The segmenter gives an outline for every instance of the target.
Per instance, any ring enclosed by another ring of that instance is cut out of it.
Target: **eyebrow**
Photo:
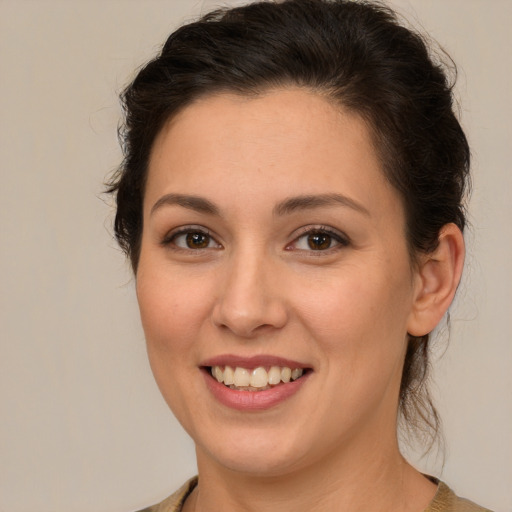
[[[370,216],[369,211],[359,203],[348,197],[340,194],[321,194],[319,195],[306,195],[296,196],[286,199],[275,206],[273,210],[274,215],[283,216],[291,214],[297,211],[332,206],[343,206],[348,207],[367,216]],[[151,210],[150,215],[165,205],[177,205],[197,212],[211,215],[220,216],[220,210],[215,204],[208,200],[199,196],[171,193],[163,196],[154,204]]]
[[[202,213],[219,216],[220,214],[218,207],[208,200],[198,196],[171,193],[163,196],[155,202],[151,210],[150,215],[160,208],[165,205],[176,205]]]
[[[321,194],[319,195],[305,195],[288,198],[275,206],[274,210],[274,214],[280,216],[287,215],[299,210],[321,208],[319,207],[337,206],[341,205],[352,209],[367,216],[370,216],[370,212],[363,206],[359,203],[348,197],[340,194]]]

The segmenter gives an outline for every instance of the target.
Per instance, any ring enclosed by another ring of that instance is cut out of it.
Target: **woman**
[[[172,33],[158,57],[143,68],[125,92],[125,159],[110,188],[117,196],[116,236],[131,260],[151,367],[165,400],[195,442],[199,476],[151,511],[286,510],[456,511],[485,510],[455,496],[446,485],[419,473],[401,456],[397,439],[398,417],[435,435],[438,421],[425,387],[429,335],[447,311],[459,284],[464,258],[464,199],[469,166],[468,141],[452,111],[451,87],[441,66],[433,61],[421,37],[400,26],[391,10],[377,4],[340,0],[290,0],[279,3],[259,3],[211,14]]]

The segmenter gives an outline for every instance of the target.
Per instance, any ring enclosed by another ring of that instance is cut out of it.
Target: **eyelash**
[[[187,235],[201,235],[208,238],[208,245],[213,241],[216,245],[215,249],[221,248],[221,246],[212,235],[210,231],[204,228],[197,226],[184,226],[177,231],[173,231],[165,236],[160,244],[166,247],[171,246],[174,250],[191,252],[209,249],[213,247],[200,247],[196,248],[186,247],[188,248],[177,246],[176,241],[179,237]]]
[[[347,236],[330,228],[323,226],[309,226],[301,229],[298,234],[291,243],[287,244],[285,250],[290,251],[295,249],[302,252],[307,252],[316,253],[315,255],[325,254],[349,245],[350,241]],[[208,249],[217,249],[222,248],[221,244],[217,242],[209,230],[199,226],[184,226],[177,231],[173,231],[165,236],[160,245],[167,247],[172,246],[173,250],[191,252],[197,252]],[[314,249],[310,247],[309,249],[301,249],[295,247],[302,238],[317,235],[329,237],[329,247],[322,249]],[[181,247],[175,243],[178,238],[187,235],[201,235],[208,238],[208,246],[204,247]],[[215,243],[217,247],[209,247],[211,241]],[[331,245],[334,240],[335,246]]]
[[[331,252],[350,245],[350,239],[344,234],[325,226],[309,226],[303,228],[291,243],[287,245],[286,250],[293,250],[292,246],[296,246],[301,239],[314,235],[318,235],[330,237],[330,240],[335,242],[334,246],[330,246],[324,249],[314,249],[310,247],[309,249],[296,249],[301,251],[314,253],[315,256]]]

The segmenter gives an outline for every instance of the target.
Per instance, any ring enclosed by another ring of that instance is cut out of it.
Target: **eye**
[[[306,239],[308,247],[312,250],[324,250],[329,249],[334,241],[330,234],[324,233],[314,233],[301,237]]]
[[[304,251],[327,251],[334,248],[348,245],[348,239],[340,233],[338,233],[326,228],[308,228],[305,232],[296,238],[287,248]]]
[[[163,245],[171,245],[177,248],[187,250],[192,250],[217,249],[222,247],[211,235],[208,231],[196,228],[183,228],[176,232],[171,233],[163,240]]]

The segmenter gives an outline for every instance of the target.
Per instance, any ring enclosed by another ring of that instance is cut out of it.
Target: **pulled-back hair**
[[[386,177],[399,193],[404,207],[409,251],[413,265],[417,256],[436,249],[441,228],[452,221],[463,231],[465,224],[464,201],[469,169],[470,153],[466,138],[453,111],[452,84],[447,76],[456,69],[441,64],[430,52],[422,36],[399,24],[394,12],[380,3],[349,0],[287,0],[280,2],[259,2],[236,8],[217,10],[175,31],[167,40],[158,56],[143,67],[122,95],[126,121],[121,130],[124,160],[109,184],[109,191],[116,194],[115,232],[119,244],[130,258],[133,270],[137,272],[143,223],[142,205],[149,158],[155,138],[168,120],[200,97],[222,92],[255,95],[275,88],[302,87],[320,94],[341,107],[362,117],[368,125]],[[410,336],[403,372],[400,393],[400,412],[408,424],[418,426],[435,439],[438,429],[438,418],[426,386],[429,364],[429,334],[421,337]]]

